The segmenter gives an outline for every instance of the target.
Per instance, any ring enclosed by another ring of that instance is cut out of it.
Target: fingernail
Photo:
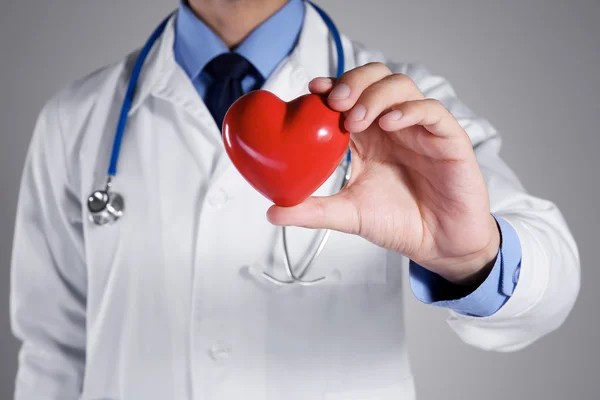
[[[331,78],[321,77],[317,77],[319,78],[314,78],[311,82],[311,83],[316,84],[325,85],[329,86],[333,85],[333,81]]]
[[[366,109],[363,105],[359,104],[357,104],[348,115],[347,118],[350,121],[356,122],[364,119],[366,115]]]
[[[385,119],[392,120],[399,120],[401,117],[402,119],[403,114],[400,110],[393,110],[384,116]]]
[[[350,95],[351,90],[350,88],[347,84],[341,83],[337,85],[336,86],[329,95],[328,97],[329,99],[340,100],[348,98]]]

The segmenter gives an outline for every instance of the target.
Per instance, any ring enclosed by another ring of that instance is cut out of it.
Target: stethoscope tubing
[[[149,37],[140,52],[132,70],[118,119],[112,146],[107,174],[105,189],[96,191],[89,197],[88,202],[100,197],[108,199],[118,199],[118,203],[114,204],[108,200],[102,211],[92,211],[89,203],[90,219],[99,225],[115,222],[121,217],[124,205],[123,198],[117,193],[110,193],[112,178],[116,176],[123,138],[126,130],[129,115],[136,92],[138,81],[145,62],[153,46],[164,32],[174,13],[171,13],[159,24]],[[280,285],[300,284],[306,286],[313,285],[324,280],[325,277],[309,280],[303,280],[322,252],[331,234],[331,230],[325,230],[316,250],[303,268],[298,272],[294,272],[289,254],[287,231],[286,227],[282,227],[285,269],[289,280],[281,280],[263,271],[262,276],[272,283]],[[318,6],[311,1],[306,0],[319,14],[327,26],[335,45],[337,56],[336,75],[337,79],[345,72],[345,55],[340,34],[332,19]],[[349,179],[351,156],[350,148],[341,164],[345,169],[341,190],[346,185]],[[99,193],[103,196],[93,196]]]

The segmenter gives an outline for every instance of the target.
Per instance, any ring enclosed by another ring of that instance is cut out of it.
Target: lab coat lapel
[[[143,106],[145,100],[150,96],[156,97],[175,105],[180,110],[185,112],[197,121],[194,129],[180,133],[193,157],[199,162],[205,155],[203,148],[206,144],[201,135],[213,143],[216,148],[223,147],[219,130],[209,111],[197,92],[192,82],[175,60],[173,48],[175,36],[175,19],[173,15],[169,21],[163,34],[150,52],[142,70],[138,84],[138,90],[131,108],[130,116]]]
[[[199,128],[221,148],[212,177],[212,184],[234,175],[239,175],[225,151],[219,130],[206,106],[197,93],[193,85],[175,60],[173,51],[175,18],[174,15],[169,21],[163,34],[149,54],[139,79],[138,90],[129,115],[135,113],[149,95],[159,97],[176,105],[197,119]],[[334,76],[337,61],[334,43],[324,22],[312,6],[308,5],[305,9],[305,21],[297,44],[292,52],[268,78],[262,89],[270,91],[285,101],[289,101],[308,92],[308,84],[311,79],[318,76]],[[202,157],[201,143],[197,135],[185,135],[190,144],[189,149],[198,160]],[[347,58],[352,48],[345,45]],[[222,184],[238,180],[226,179]]]
[[[204,122],[205,117],[210,114],[197,93],[192,83],[183,70],[176,62],[173,49],[175,37],[175,16],[171,16],[163,33],[151,50],[142,69],[138,82],[138,86],[129,115],[134,114],[150,95],[158,97],[173,103]],[[136,57],[132,57],[132,67]],[[212,128],[217,128],[214,122]]]

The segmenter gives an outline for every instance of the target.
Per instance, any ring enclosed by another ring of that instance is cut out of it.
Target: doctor
[[[402,276],[408,268],[411,290],[422,302],[449,309],[449,326],[464,342],[486,350],[517,351],[559,327],[572,309],[580,286],[579,253],[562,215],[553,203],[528,194],[499,155],[501,136],[459,101],[447,81],[412,63],[397,63],[344,37],[345,74],[335,80],[336,57],[327,26],[312,6],[300,0],[190,0],[172,17],[145,62],[131,108],[113,188],[127,200],[123,216],[114,224],[99,227],[89,220],[86,203],[89,193],[103,184],[118,114],[137,52],[70,85],[49,101],[39,117],[28,154],[19,199],[12,267],[11,315],[14,333],[22,342],[15,398],[37,400],[294,399],[415,399],[415,392],[408,359],[403,316]],[[267,89],[287,101],[311,91],[326,96],[330,107],[345,113],[345,127],[351,132],[352,174],[348,187],[336,194],[341,171],[337,170],[312,198],[293,208],[276,208],[245,182],[225,154],[219,129],[224,113],[241,90]],[[289,257],[299,266],[310,256],[319,230],[305,228],[332,228],[330,239],[306,279],[325,277],[319,284],[279,286],[263,278],[262,271],[285,280],[280,224],[289,226]]]

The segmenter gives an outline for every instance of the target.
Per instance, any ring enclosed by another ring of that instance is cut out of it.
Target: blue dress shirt
[[[495,263],[490,273],[484,282],[468,295],[464,296],[464,288],[451,283],[411,261],[410,266],[410,282],[412,291],[419,300],[425,303],[441,307],[449,308],[461,314],[479,317],[491,316],[503,306],[513,293],[518,281],[521,263],[521,245],[516,232],[512,226],[502,218],[495,216],[501,235],[501,245],[497,255]]]
[[[262,75],[258,77],[249,75],[241,82],[245,93],[266,80],[280,63],[294,48],[304,21],[304,0],[291,0],[267,20],[260,25],[238,46],[233,51],[245,57],[257,70]],[[183,1],[179,7],[176,20],[174,50],[176,62],[181,66],[191,80],[202,99],[205,99],[206,89],[210,83],[210,76],[202,70],[215,57],[230,50],[224,42],[202,21],[195,14]]]
[[[464,288],[451,283],[411,261],[410,266],[410,280],[412,291],[419,300],[427,304],[448,308],[465,315],[480,317],[490,316],[499,310],[511,296],[518,281],[521,262],[521,248],[519,239],[514,229],[502,218],[494,215],[501,233],[501,245],[494,266],[485,281],[477,288],[465,295]],[[247,76],[242,83],[244,91],[248,91],[258,86],[267,79],[277,66],[294,48],[303,24],[305,4],[303,0],[289,0],[282,8],[254,30],[238,47],[232,50],[242,55],[253,64],[261,76]],[[177,13],[174,49],[175,59],[192,81],[200,96],[204,99],[210,78],[203,70],[210,60],[222,53],[230,51],[223,41],[182,2]]]

